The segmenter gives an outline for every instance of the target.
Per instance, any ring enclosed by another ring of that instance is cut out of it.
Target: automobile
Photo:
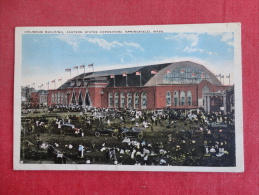
[[[143,136],[143,131],[137,128],[133,127],[129,128],[123,128],[121,134],[122,137],[135,137],[142,138]]]
[[[61,127],[60,134],[63,135],[78,135],[80,133],[80,129],[78,128],[74,128],[76,127],[72,124],[65,124],[61,125]]]
[[[94,134],[97,138],[98,137],[101,135],[109,135],[113,137],[117,136],[118,134],[118,130],[116,128],[108,127],[97,127],[99,128],[95,129]]]

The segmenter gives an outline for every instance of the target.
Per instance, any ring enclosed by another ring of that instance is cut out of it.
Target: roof
[[[162,76],[166,71],[167,67],[168,68],[172,69],[180,67],[194,67],[202,69],[213,77],[214,84],[221,84],[217,78],[206,68],[202,65],[193,62],[187,61],[182,61],[184,62],[167,63],[152,65],[148,65],[135,67],[116,69],[100,71],[85,73],[73,78],[62,85],[59,89],[65,89],[71,86],[71,81],[79,81],[94,82],[94,80],[100,80],[107,83],[107,87],[111,87],[140,86],[151,86],[162,82],[163,77]],[[154,78],[155,74],[150,74],[154,69],[158,73],[160,73],[155,76],[159,78]],[[141,72],[141,77],[135,73],[138,71]],[[115,78],[109,78],[112,74]],[[123,76],[123,73],[126,73],[127,76]]]

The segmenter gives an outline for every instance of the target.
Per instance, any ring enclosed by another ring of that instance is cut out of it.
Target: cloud
[[[87,38],[86,40],[89,42],[97,44],[104,49],[109,50],[112,48],[119,47],[133,47],[141,50],[144,51],[144,49],[137,43],[129,42],[125,42],[121,43],[117,41],[115,41],[109,42],[104,39],[94,38]]]
[[[171,39],[175,40],[180,41],[183,39],[187,40],[190,44],[191,47],[197,46],[199,41],[199,37],[198,34],[181,33],[179,34],[167,37],[164,38],[167,39]]]
[[[211,33],[206,33],[213,36],[221,36],[220,41],[223,42],[227,43],[229,45],[234,46],[234,33],[232,32],[222,32],[224,33],[216,32],[209,32]]]
[[[123,44],[117,41],[109,42],[104,39],[94,38],[87,38],[86,40],[91,43],[97,44],[99,46],[103,48],[103,49],[110,50],[111,48],[118,47],[118,46],[121,47],[123,46]]]
[[[58,35],[57,38],[62,41],[65,42],[73,47],[73,50],[76,51],[80,42],[80,38],[79,40],[77,37],[69,35]]]
[[[229,42],[227,41],[233,40],[233,33],[223,33],[222,36],[221,41],[224,42]]]
[[[185,47],[185,49],[183,51],[187,53],[191,53],[196,52],[205,53],[209,55],[217,55],[217,53],[210,52],[199,48],[197,48],[187,47],[189,46]]]
[[[134,47],[143,51],[145,50],[137,43],[133,43],[129,42],[131,43],[125,42],[124,41],[124,45]]]
[[[86,41],[90,43],[96,44],[102,48],[106,50],[111,50],[112,48],[121,47],[129,47],[139,49],[142,51],[144,51],[144,50],[138,43],[130,42],[126,42],[120,43],[122,42],[116,41],[108,42],[107,40],[99,38],[89,38],[83,35],[58,35],[57,38],[62,41],[65,42],[73,47],[73,50],[76,51],[79,46],[80,43],[84,41]]]

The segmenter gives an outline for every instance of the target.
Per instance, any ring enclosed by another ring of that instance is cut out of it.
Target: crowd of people
[[[100,140],[107,140],[107,141],[95,143],[76,138],[70,141],[59,143],[52,143],[45,140],[37,140],[37,150],[42,151],[47,151],[49,157],[54,158],[55,163],[118,164],[139,165],[198,166],[234,166],[235,162],[235,145],[234,122],[234,113],[228,113],[216,112],[206,113],[201,110],[190,112],[183,110],[164,109],[158,110],[146,110],[142,111],[132,110],[117,110],[104,108],[80,110],[76,121],[72,119],[68,113],[62,117],[58,117],[45,123],[37,118],[31,119],[29,123],[35,129],[41,128],[44,124],[46,129],[54,125],[58,130],[64,123],[74,123],[81,127],[82,132],[81,136],[91,137],[95,136],[90,133],[94,131],[96,126],[101,124],[112,127],[116,123],[121,127],[136,127],[144,131],[144,137],[140,139],[136,137],[121,137],[119,133],[117,138],[100,138]],[[39,131],[33,130],[37,133],[42,133]]]

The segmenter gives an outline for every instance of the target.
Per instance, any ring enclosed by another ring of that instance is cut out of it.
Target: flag
[[[167,70],[166,73],[169,74],[170,72],[170,70]]]
[[[71,72],[71,68],[67,68],[66,70],[65,68],[65,72]]]
[[[80,65],[80,69],[86,68],[85,67],[85,65]]]
[[[158,72],[156,70],[152,70],[151,73],[152,74],[156,74]]]
[[[125,73],[123,73],[123,77],[126,77],[128,75]]]
[[[74,66],[73,69],[78,69],[78,66]]]
[[[226,78],[230,78],[230,73],[227,77],[226,75]]]
[[[180,71],[181,74],[185,73],[185,71],[186,70],[182,69]]]
[[[142,72],[138,71],[137,70],[136,75],[140,75],[139,76],[142,74],[140,73]]]
[[[191,76],[194,77],[196,77],[196,74],[193,72]]]
[[[114,75],[110,75],[110,78],[114,78]]]
[[[205,78],[205,74],[203,72],[201,75],[201,78]]]
[[[60,81],[63,79],[61,78],[59,79],[57,80]]]
[[[221,73],[217,75],[214,76],[218,77],[221,77]]]
[[[55,80],[50,81],[53,83],[55,83]]]
[[[88,64],[88,67],[93,67],[93,64]]]

